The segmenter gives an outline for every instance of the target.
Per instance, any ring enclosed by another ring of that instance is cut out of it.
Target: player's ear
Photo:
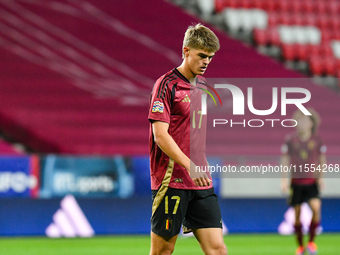
[[[183,53],[186,59],[189,55],[190,48],[186,46],[184,46],[183,49]]]

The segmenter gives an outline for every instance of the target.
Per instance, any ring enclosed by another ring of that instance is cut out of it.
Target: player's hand
[[[288,192],[289,187],[288,184],[288,180],[285,178],[284,177],[281,181],[281,189],[282,193],[287,194]]]
[[[194,182],[196,186],[202,187],[209,186],[210,186],[212,181],[211,180],[208,176],[207,173],[200,171],[200,168],[196,168],[196,166],[191,160],[190,162],[190,171],[189,169],[190,176]]]

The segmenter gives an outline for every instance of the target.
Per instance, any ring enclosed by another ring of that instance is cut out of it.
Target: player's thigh
[[[165,255],[172,254],[173,250],[174,252],[175,245],[178,235],[172,236],[160,236],[152,232],[151,233],[151,244],[150,255]]]
[[[193,232],[201,247],[203,252],[207,255],[226,255],[227,253],[227,248],[224,242],[223,237],[222,229],[220,228],[200,228],[202,229],[197,229],[193,230]]]
[[[319,213],[321,210],[321,199],[319,198],[311,198],[308,202],[308,203],[310,207],[314,214],[315,213]]]
[[[195,196],[190,200],[184,222],[183,221],[184,230],[190,230],[204,228],[218,228],[222,229],[222,218],[217,196],[214,192],[213,188],[206,190],[199,190],[195,192]]]
[[[166,237],[170,237],[178,235],[180,231],[183,221],[187,211],[188,203],[189,199],[190,191],[177,189],[168,188],[165,192],[161,188],[157,193],[153,195],[153,213],[151,219],[151,231],[159,236]]]

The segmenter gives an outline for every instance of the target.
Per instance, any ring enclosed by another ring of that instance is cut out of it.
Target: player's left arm
[[[282,154],[280,160],[282,167],[288,167],[289,169],[289,163],[290,165],[291,158],[289,154],[289,146],[287,142],[281,146],[281,152]],[[288,192],[290,183],[288,173],[282,171],[281,175],[281,190],[284,194]]]
[[[323,190],[325,185],[324,184],[323,174],[322,170],[317,173],[320,175],[318,176],[317,180],[320,190]],[[323,169],[326,164],[327,164],[326,156],[323,152],[319,157],[319,165],[320,169]]]
[[[289,188],[289,178],[288,173],[287,173],[283,171],[282,173],[281,184],[281,190],[283,193],[287,193]],[[282,154],[280,159],[282,167],[289,167],[290,161],[290,157],[289,155],[285,153],[286,154]]]

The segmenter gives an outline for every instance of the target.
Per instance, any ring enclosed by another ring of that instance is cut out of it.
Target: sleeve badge
[[[163,103],[159,101],[155,101],[152,108],[152,112],[155,112],[153,113],[158,112],[163,113],[164,109],[164,105]]]

